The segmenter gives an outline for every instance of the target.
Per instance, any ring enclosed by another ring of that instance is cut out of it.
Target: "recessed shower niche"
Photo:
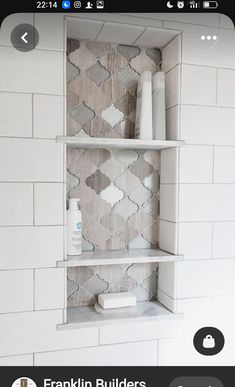
[[[165,65],[161,49],[175,41],[175,45],[180,44],[179,34],[174,31],[138,26],[123,25],[124,28],[117,29],[119,24],[90,20],[67,18],[67,81],[67,137],[58,137],[58,141],[67,143],[67,198],[79,198],[83,222],[82,255],[67,258],[57,265],[67,268],[67,314],[65,323],[60,328],[76,327],[82,324],[94,324],[129,318],[157,318],[165,315],[170,318],[176,317],[157,302],[158,276],[158,263],[180,261],[183,257],[159,250],[160,186],[160,150],[184,145],[167,132],[168,139],[164,141],[150,140],[138,140],[134,139],[136,112],[136,99],[138,80],[143,71],[148,70],[154,74]],[[137,306],[132,309],[120,308],[111,312],[100,313],[96,311],[97,295],[103,293],[124,292],[131,291],[137,299]],[[166,94],[171,92],[166,84]],[[94,37],[90,39],[92,30]]]

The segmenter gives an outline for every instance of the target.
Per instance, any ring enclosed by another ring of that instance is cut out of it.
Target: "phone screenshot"
[[[235,224],[235,35],[233,17],[218,1],[163,1],[158,4],[113,4],[109,1],[39,1],[26,6],[9,7],[9,12],[1,19],[0,38],[0,374],[7,387],[233,387],[232,379],[227,376],[235,370]]]

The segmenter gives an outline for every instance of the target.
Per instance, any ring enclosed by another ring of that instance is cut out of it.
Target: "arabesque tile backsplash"
[[[152,151],[101,149],[79,149],[69,146],[67,156],[67,197],[79,197],[83,218],[83,250],[111,250],[147,248],[157,247],[158,241],[159,211],[159,185],[160,157],[158,152]],[[133,138],[135,125],[136,93],[139,75],[145,70],[150,70],[154,73],[158,70],[161,60],[161,54],[159,49],[68,39],[67,69],[68,135],[99,137]],[[153,299],[156,294],[156,266],[153,270],[152,264],[80,268],[70,268],[68,274],[68,306],[80,306],[95,304],[97,293],[132,290],[139,301]]]

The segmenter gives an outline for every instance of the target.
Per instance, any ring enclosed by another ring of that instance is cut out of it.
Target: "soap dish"
[[[108,316],[112,316],[121,315],[119,314],[123,312],[126,315],[124,316],[132,315],[135,310],[137,309],[136,305],[132,306],[115,308],[107,309],[102,308],[99,304],[98,301],[94,306],[95,311],[100,314]]]

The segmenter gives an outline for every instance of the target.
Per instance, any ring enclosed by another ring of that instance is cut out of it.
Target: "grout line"
[[[35,92],[33,93],[29,92],[17,91],[13,91],[5,90],[7,91],[1,90],[0,93],[5,94],[21,94],[30,96],[33,95],[47,96],[60,97],[66,97],[66,95],[62,94],[55,94],[45,93]]]
[[[32,107],[32,123],[31,121],[32,125],[32,138],[34,138],[34,96],[32,93],[31,97]]]
[[[25,225],[20,224],[17,224],[13,225],[0,225],[0,229],[3,228],[24,228],[22,227],[29,228],[35,228],[35,229],[39,227],[63,227],[66,225],[64,224],[52,224],[48,225],[44,224],[35,224],[37,225],[29,224],[25,224]]]
[[[220,106],[216,105],[210,105],[202,104],[204,105],[195,104],[185,103],[180,104],[183,106],[201,107],[209,108],[216,109],[214,108],[219,109],[229,109],[234,110],[235,108],[235,106],[228,106],[218,105]]]
[[[35,226],[36,225],[35,220],[35,183],[33,183],[33,226]]]
[[[217,259],[215,258],[214,257],[214,222],[212,222],[212,234],[211,249],[211,255],[212,259]]]
[[[134,41],[132,44],[136,44],[136,43],[143,35],[146,31],[147,29],[147,27],[144,28],[144,29]]]
[[[212,183],[215,184],[215,146],[213,146],[212,153]],[[217,182],[216,184],[218,184]]]
[[[36,284],[35,280],[36,276],[36,270],[34,267],[33,272],[33,309],[35,312],[36,298]]]
[[[98,32],[95,38],[94,39],[95,42],[98,38],[98,37],[103,29],[105,24],[104,20],[103,23]]]

